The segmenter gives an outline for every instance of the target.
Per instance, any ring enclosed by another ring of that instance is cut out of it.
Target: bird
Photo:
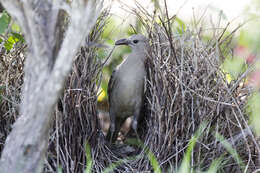
[[[146,74],[145,66],[145,62],[147,58],[149,45],[148,39],[144,36],[140,34],[136,34],[126,39],[121,39],[115,42],[115,46],[124,45],[130,46],[131,52],[127,58],[113,71],[108,84],[108,94],[109,108],[110,126],[107,135],[107,139],[111,144],[117,140],[117,136],[123,123],[128,117],[133,116],[131,127],[136,133],[138,139],[140,139],[137,132],[138,122],[140,118],[141,110],[143,105],[144,95],[144,85]]]

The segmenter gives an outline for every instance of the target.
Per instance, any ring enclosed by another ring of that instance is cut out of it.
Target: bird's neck
[[[128,57],[127,60],[131,61],[135,61],[139,63],[144,63],[146,58],[146,54],[145,54],[144,50],[139,50],[141,51],[136,51],[131,53]]]
[[[140,56],[140,54],[136,55],[135,53],[131,53],[121,64],[120,66],[121,70],[126,71],[128,71],[123,69],[126,69],[131,70],[129,69],[137,70],[141,68],[143,68],[144,64],[144,59],[143,61],[144,57],[143,59],[144,56]]]

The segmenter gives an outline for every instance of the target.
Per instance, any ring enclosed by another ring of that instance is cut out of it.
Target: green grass
[[[216,135],[216,139],[222,144],[227,151],[228,152],[230,153],[240,167],[242,173],[243,171],[244,173],[245,166],[239,155],[235,149],[233,148],[232,147],[230,143],[226,140],[225,140],[223,136],[218,133]]]
[[[91,149],[89,143],[87,142],[85,147],[86,153],[87,165],[85,171],[85,173],[91,173],[92,165],[93,165],[93,161],[91,155]]]
[[[227,161],[224,161],[224,154],[226,153],[223,154],[218,158],[213,161],[207,171],[204,172],[199,170],[195,170],[193,167],[192,169],[190,164],[192,152],[198,140],[203,133],[206,127],[206,123],[203,123],[195,133],[194,135],[190,140],[188,144],[187,148],[180,166],[178,169],[177,173],[190,173],[195,172],[212,173],[216,173],[220,171]],[[144,148],[145,153],[152,167],[153,172],[158,173],[162,173],[162,170],[159,163],[154,154],[149,148],[144,146],[144,144],[136,139],[128,139],[126,143],[137,146],[141,148]],[[236,150],[232,148],[231,144],[226,140],[225,141],[224,137],[217,133],[215,136],[217,140],[221,143],[228,153],[230,153],[240,167],[242,172],[244,171],[245,167],[245,166]],[[129,161],[138,159],[142,157],[141,155],[139,155],[132,157],[128,157],[124,159],[121,159],[113,163],[112,163],[106,168],[102,171],[102,173],[106,173],[113,172],[115,168],[119,167],[121,165],[125,162],[129,162]],[[87,142],[85,148],[86,152],[87,164],[86,166],[85,173],[91,173],[93,162],[93,160],[91,156],[91,150],[90,146]],[[62,171],[59,167],[58,172],[58,173],[62,173]],[[172,170],[168,171],[166,172],[172,172]]]

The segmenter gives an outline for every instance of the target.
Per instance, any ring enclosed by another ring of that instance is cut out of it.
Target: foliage
[[[260,93],[258,92],[254,92],[250,97],[248,103],[248,112],[251,116],[250,115],[251,122],[254,127],[257,134],[260,135],[260,125],[259,127],[260,121]]]
[[[222,68],[223,66],[223,70],[227,72],[227,74],[226,76],[229,82],[233,80],[235,80],[242,74],[246,71],[246,67],[245,60],[243,58],[237,57],[226,57],[225,61],[224,62]]]
[[[260,120],[260,98],[258,90],[259,90],[260,84],[260,74],[259,76],[260,68],[259,64],[260,52],[260,29],[259,31],[260,23],[259,13],[260,5],[260,1],[254,0],[252,0],[250,4],[252,4],[251,5],[247,7],[245,11],[247,15],[245,17],[248,22],[244,29],[240,31],[240,34],[238,40],[238,47],[244,51],[239,51],[239,55],[243,57],[247,63],[247,64],[251,66],[252,71],[250,75],[249,74],[249,79],[248,83],[252,86],[253,86],[255,90],[249,98],[248,101],[247,106],[248,104],[248,108],[247,110],[250,116],[251,122],[257,134],[260,135],[260,130],[259,126]]]
[[[7,13],[8,12],[4,12],[1,14],[0,21],[0,34],[4,33],[7,28],[8,28],[11,18]]]
[[[175,20],[174,24],[173,22],[174,26],[173,29],[174,27],[175,31],[176,29],[178,34],[182,34],[185,33],[187,28],[185,22],[179,18],[177,17],[176,16]]]
[[[205,121],[199,128],[191,139],[190,139],[186,150],[180,166],[176,173],[202,172],[207,173],[217,173],[225,163],[224,158],[224,154],[223,154],[218,158],[214,159],[209,168],[207,171],[195,170],[194,169],[190,167],[190,163],[192,154],[192,150],[194,149],[196,144],[201,136],[205,133],[205,129],[207,124]],[[153,172],[157,173],[161,173],[162,171],[159,163],[155,156],[150,149],[145,147],[140,141],[138,142],[134,140],[130,139],[128,139],[128,143],[131,144],[136,145],[144,150],[146,155],[148,158],[153,169]],[[231,144],[226,140],[221,135],[217,133],[215,137],[224,147],[232,156],[237,162],[240,166],[242,172],[243,171],[245,166],[243,163],[236,150],[232,148]],[[118,167],[128,160],[135,160],[140,158],[140,156],[135,156],[137,157],[129,157],[124,159],[120,159],[114,163],[112,163],[106,168],[102,171],[102,173],[106,173],[113,172],[116,167]],[[87,145],[86,150],[86,157],[92,162],[90,147],[91,146]],[[85,169],[85,173],[90,172],[90,167]],[[173,172],[170,170],[166,171],[169,172]]]
[[[194,150],[195,145],[203,131],[206,127],[206,125],[204,124],[202,124],[194,135],[189,141],[189,142],[186,152],[184,156],[180,167],[178,171],[179,173],[183,173],[190,172],[189,170],[191,169],[190,167],[190,163],[192,152],[193,148]]]
[[[6,11],[5,11],[0,14],[1,15],[0,20],[0,33],[2,37],[0,37],[0,43],[4,42],[4,46],[7,51],[10,51],[16,43],[20,42],[24,42],[24,38],[23,37],[20,33],[20,27],[14,22]],[[7,29],[10,27],[10,30]]]
[[[85,149],[86,153],[86,157],[87,161],[86,166],[87,164],[85,171],[85,173],[91,173],[92,165],[93,165],[93,161],[91,157],[91,149],[89,144],[87,141]]]

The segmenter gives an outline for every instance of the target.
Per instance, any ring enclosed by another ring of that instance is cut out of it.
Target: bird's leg
[[[111,110],[110,108],[109,112],[110,122],[110,126],[106,137],[107,141],[109,141],[111,143],[113,142],[113,138],[115,134],[115,125],[116,127],[115,120],[115,114],[112,108]]]
[[[132,127],[137,137],[138,142],[141,142],[141,140],[138,134],[137,129],[137,125],[133,125],[138,123],[137,122],[135,119],[132,123]]]
[[[139,136],[137,131],[138,127],[138,122],[140,114],[140,108],[136,108],[138,109],[135,109],[133,118],[132,122],[131,126],[132,124],[132,129],[133,129],[137,137],[139,143],[140,141],[141,143],[141,140]]]
[[[113,136],[115,135],[115,121],[111,119],[110,122],[110,126],[106,137],[107,141],[110,141],[108,142],[112,143]]]
[[[110,126],[106,139],[111,143],[112,143],[116,142],[118,135],[119,132],[121,128],[121,126],[124,121],[124,119],[123,119],[119,116],[113,117],[115,116],[110,116]],[[111,115],[113,115],[112,113]]]
[[[123,118],[120,117],[122,116],[118,116],[114,119],[116,120],[115,123],[115,130],[114,135],[112,140],[115,141],[117,140],[118,136],[119,133],[123,123],[124,123],[125,119]]]

